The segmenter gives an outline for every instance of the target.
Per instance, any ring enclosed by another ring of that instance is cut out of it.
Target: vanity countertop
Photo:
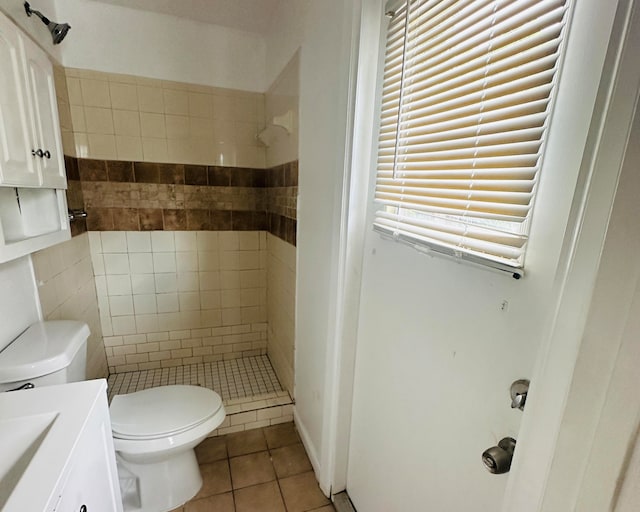
[[[36,512],[54,510],[59,499],[60,490],[64,487],[77,443],[96,404],[106,400],[106,381],[101,379],[18,391],[0,393],[0,477],[0,510],[8,512],[29,511]]]

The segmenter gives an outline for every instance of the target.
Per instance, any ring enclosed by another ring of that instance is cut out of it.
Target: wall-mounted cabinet
[[[4,15],[0,13],[0,263],[19,257],[70,238],[65,191],[67,187],[53,74],[53,67],[47,55]]]
[[[53,67],[46,54],[20,31],[8,18],[0,14],[0,185],[28,187],[66,188],[66,181],[53,76]]]

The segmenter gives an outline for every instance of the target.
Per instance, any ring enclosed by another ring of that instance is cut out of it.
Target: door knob
[[[482,461],[488,471],[494,474],[502,474],[508,472],[510,468],[514,453],[516,444],[516,440],[509,437],[504,437],[498,444],[498,445],[485,450],[482,455]]]
[[[527,398],[530,382],[524,379],[520,379],[522,380],[517,380],[512,384],[510,389],[511,399],[511,408],[517,409],[524,410],[525,404]]]
[[[37,156],[42,158],[44,154],[44,153],[41,149],[35,150],[31,149],[33,150],[31,152],[32,156]]]

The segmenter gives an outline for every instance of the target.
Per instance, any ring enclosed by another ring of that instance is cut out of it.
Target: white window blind
[[[396,238],[508,270],[522,269],[532,207],[542,156],[566,15],[566,0],[404,0],[390,16],[386,47],[375,197],[383,206],[376,214],[374,224],[377,229]]]

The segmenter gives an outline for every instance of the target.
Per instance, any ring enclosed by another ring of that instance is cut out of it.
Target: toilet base
[[[186,449],[164,459],[147,463],[135,462],[126,459],[117,451],[116,458],[123,502],[124,512],[168,512],[184,504],[196,495],[202,486],[202,479],[195,453],[193,449]]]

